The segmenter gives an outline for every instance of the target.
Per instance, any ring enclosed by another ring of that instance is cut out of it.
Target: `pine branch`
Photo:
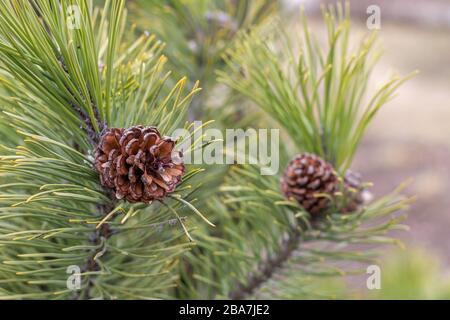
[[[298,229],[294,229],[289,233],[287,233],[281,238],[279,248],[274,254],[270,254],[267,258],[260,261],[256,269],[256,271],[249,274],[245,281],[237,284],[235,289],[229,293],[229,298],[233,300],[241,300],[246,299],[252,296],[258,288],[270,279],[271,279],[275,272],[283,267],[291,257],[293,253],[297,250],[301,239],[301,234]]]
[[[279,176],[268,176],[261,180],[258,166],[235,166],[229,173],[221,191],[224,198],[211,200],[210,207],[216,211],[212,221],[217,227],[213,230],[201,229],[196,231],[197,247],[186,254],[186,260],[181,272],[182,279],[179,298],[189,297],[215,299],[234,299],[259,297],[265,295],[271,299],[277,298],[300,299],[316,297],[323,298],[329,297],[321,292],[319,286],[324,277],[335,278],[350,274],[361,274],[365,272],[364,264],[376,263],[376,254],[372,245],[398,244],[397,240],[386,235],[391,230],[404,230],[402,223],[404,216],[395,213],[406,208],[412,200],[398,195],[402,188],[367,205],[354,212],[344,214],[332,211],[325,216],[319,216],[313,220],[296,202],[287,200],[279,193]],[[349,262],[354,262],[349,269]]]
[[[96,130],[89,115],[85,112],[78,106],[72,101],[66,101],[72,108],[84,123],[85,125],[85,131],[88,136],[91,143],[94,147],[97,146],[100,138],[100,134]],[[94,112],[95,118],[98,124],[100,133],[102,133],[105,129],[107,127],[104,121],[101,120],[100,115],[99,109],[94,100],[91,94],[90,94],[89,98],[92,108]],[[70,76],[68,69],[65,63],[63,55],[60,55],[58,59],[61,66],[68,76]],[[67,88],[69,91],[71,89]]]
[[[297,26],[299,30],[294,32],[280,25],[280,21],[274,21],[270,27],[253,28],[250,32],[241,33],[240,40],[226,52],[224,58],[229,70],[218,70],[219,81],[239,92],[255,103],[269,116],[275,119],[287,132],[299,151],[314,153],[331,163],[342,173],[349,169],[356,150],[370,122],[383,105],[393,97],[396,90],[407,80],[416,74],[416,71],[404,77],[394,75],[372,95],[367,104],[365,97],[371,73],[380,56],[380,52],[376,46],[376,33],[372,33],[361,40],[359,46],[352,51],[349,44],[350,31],[349,6],[344,7],[338,2],[336,9],[324,9],[323,19],[328,31],[327,43],[324,47],[318,46],[319,42],[309,28],[305,13],[301,11],[301,25]],[[299,36],[298,49],[294,43],[294,34]]]
[[[102,256],[106,254],[106,243],[109,238],[114,234],[114,231],[110,228],[109,224],[104,224],[89,235],[89,242],[96,247],[98,247],[86,260],[81,270],[82,273],[87,273],[88,275],[87,286],[82,290],[77,291],[74,295],[74,299],[78,300],[83,299],[89,299],[93,298],[91,291],[94,286],[94,276],[90,275],[91,272],[97,272],[100,270],[100,266],[96,260],[100,255]],[[116,205],[116,201],[112,201],[107,204],[101,205],[97,205],[97,207],[100,218],[102,218],[114,209]],[[98,245],[102,244],[102,246]]]
[[[137,28],[143,30],[155,30],[158,37],[167,43],[165,51],[169,58],[169,63],[174,66],[170,68],[180,74],[187,75],[189,79],[199,80],[204,90],[194,97],[189,112],[190,121],[206,117],[207,111],[221,120],[223,116],[217,116],[217,111],[224,112],[226,108],[221,105],[214,106],[219,99],[210,99],[217,84],[215,71],[226,68],[222,55],[238,38],[238,32],[263,23],[278,9],[277,1],[243,0],[228,3],[221,0],[205,0],[181,2],[179,1],[137,0],[127,4],[131,12],[139,21]]]
[[[34,0],[30,2],[0,2],[0,85],[3,116],[1,130],[7,123],[18,143],[11,147],[2,147],[0,158],[0,246],[2,286],[0,299],[73,298],[138,298],[155,299],[168,298],[177,278],[175,271],[178,259],[188,246],[182,224],[187,213],[200,214],[191,204],[196,188],[186,183],[202,170],[186,166],[185,178],[170,198],[165,199],[164,204],[130,203],[119,200],[101,186],[98,173],[92,163],[92,151],[97,145],[99,136],[106,125],[101,119],[107,119],[107,126],[125,128],[138,125],[157,125],[162,133],[168,135],[185,124],[186,128],[193,127],[185,123],[187,108],[194,94],[199,91],[197,82],[192,89],[186,88],[187,79],[183,78],[169,86],[173,80],[164,68],[167,58],[160,54],[163,46],[153,35],[145,34],[137,38],[123,39],[125,23],[123,1],[106,1],[104,10],[92,9],[90,1],[61,2],[57,7],[44,0]],[[81,291],[75,293],[67,285],[67,266],[80,266],[82,276]],[[68,4],[78,5],[82,22],[79,29],[69,30],[66,24]],[[98,68],[98,61],[106,61],[103,69]],[[178,227],[163,231],[165,225]],[[119,222],[118,214],[125,214]],[[197,148],[200,141],[191,146]]]

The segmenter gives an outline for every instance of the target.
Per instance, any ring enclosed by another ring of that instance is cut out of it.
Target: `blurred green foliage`
[[[371,299],[450,299],[450,275],[443,270],[442,262],[437,254],[432,253],[422,248],[411,248],[407,250],[395,250],[388,255],[380,266],[382,274],[381,290],[373,290],[367,297]]]

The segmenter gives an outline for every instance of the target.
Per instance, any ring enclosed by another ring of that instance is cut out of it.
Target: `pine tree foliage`
[[[224,195],[209,204],[215,209],[214,222],[218,228],[195,236],[199,239],[197,248],[187,253],[186,266],[182,273],[184,277],[184,297],[219,298],[276,298],[295,299],[336,297],[336,292],[322,290],[323,279],[365,273],[365,265],[376,262],[376,250],[369,250],[382,244],[400,244],[387,234],[390,230],[404,230],[403,214],[397,213],[407,207],[413,199],[401,195],[403,186],[351,213],[343,214],[336,205],[325,216],[313,218],[293,200],[284,198],[280,191],[280,176],[261,176],[258,166],[234,166],[221,189]],[[285,151],[281,161],[282,167],[298,151],[314,152],[337,166],[343,180],[357,146],[368,124],[380,107],[390,99],[398,86],[408,78],[394,77],[375,93],[368,104],[363,104],[370,73],[378,56],[373,54],[374,34],[365,39],[354,54],[348,53],[350,19],[339,5],[323,11],[328,33],[328,45],[323,49],[314,38],[305,19],[303,25],[304,37],[298,40],[300,47],[299,56],[295,56],[292,42],[281,28],[258,28],[242,34],[235,46],[227,51],[226,58],[229,69],[218,71],[219,79],[253,101],[271,117],[275,117],[298,149]],[[341,193],[336,201],[345,200],[346,194]],[[286,147],[290,144],[286,141],[281,143]]]
[[[400,224],[406,216],[396,213],[407,208],[413,199],[404,197],[400,193],[404,186],[370,204],[356,212],[345,215],[336,211],[331,213],[324,219],[311,222],[310,216],[296,202],[287,200],[279,192],[279,176],[272,176],[261,180],[258,166],[233,167],[221,191],[226,195],[210,202],[210,210],[215,212],[212,221],[217,227],[212,230],[203,229],[197,230],[193,234],[197,241],[197,247],[186,253],[185,266],[181,271],[183,282],[181,298],[229,298],[233,299],[252,298],[307,299],[314,298],[335,298],[335,292],[323,292],[321,285],[324,279],[365,273],[365,265],[377,263],[377,246],[384,244],[401,244],[386,233],[392,230],[405,230],[406,226]]]
[[[217,122],[216,126],[222,125],[227,128],[233,125],[240,126],[245,125],[244,113],[238,111],[240,117],[236,117],[236,108],[228,108],[231,104],[236,105],[243,102],[233,91],[225,94],[223,86],[218,89],[215,72],[217,70],[223,70],[226,66],[222,55],[236,40],[240,31],[248,29],[256,25],[263,25],[273,13],[277,11],[278,5],[277,1],[242,0],[238,1],[214,0],[181,1],[165,0],[137,0],[129,3],[130,10],[137,18],[137,27],[149,30],[167,43],[166,50],[172,69],[189,78],[199,80],[204,90],[194,97],[191,107],[191,116],[197,120],[201,118],[214,118]]]
[[[272,31],[262,28],[242,34],[241,40],[236,47],[228,51],[225,59],[232,72],[218,71],[220,80],[245,95],[278,121],[286,130],[299,150],[314,153],[329,161],[342,171],[349,168],[355,152],[370,122],[382,106],[391,99],[396,90],[402,83],[415,74],[415,72],[405,77],[395,75],[368,98],[367,86],[374,67],[380,56],[380,51],[376,46],[376,31],[364,37],[356,49],[351,52],[350,43],[350,22],[349,11],[338,5],[322,11],[327,33],[327,41],[325,49],[321,47],[318,40],[310,30],[304,11],[301,14],[301,30],[289,30],[291,37],[284,28],[276,27]]]
[[[93,167],[93,151],[101,133],[107,127],[128,127],[132,125],[155,125],[165,135],[185,125],[186,110],[193,95],[199,90],[196,83],[191,90],[186,87],[187,79],[183,78],[169,88],[170,73],[164,68],[167,58],[161,54],[162,44],[153,36],[145,34],[130,42],[125,38],[126,14],[123,1],[107,1],[103,9],[93,8],[91,1],[0,1],[0,38],[2,127],[11,126],[9,130],[3,130],[0,163],[0,297],[9,299],[16,298],[167,298],[168,288],[175,286],[177,274],[173,272],[178,257],[188,246],[184,222],[187,214],[200,213],[189,202],[195,189],[188,185],[189,178],[201,171],[194,168],[188,169],[183,182],[169,200],[149,205],[125,203],[117,200],[101,187],[98,174]],[[72,290],[66,286],[69,266],[79,266],[82,278],[81,290]],[[80,11],[78,27],[72,29],[69,22],[74,5]]]
[[[167,43],[167,51],[170,61],[178,72],[185,71],[189,78],[194,79],[198,77],[204,79],[201,83],[215,82],[214,70],[225,67],[222,56],[225,50],[231,46],[239,31],[261,23],[275,10],[276,4],[272,1],[255,1],[251,0],[239,1],[208,0],[192,1],[174,1],[170,0],[160,1],[153,0],[141,1],[131,1],[129,5],[131,12],[137,15],[138,28],[147,28],[154,32]]]
[[[249,102],[234,90],[218,83],[215,73],[216,70],[223,70],[226,66],[223,56],[224,52],[238,39],[239,31],[248,29],[257,25],[263,25],[277,11],[279,4],[275,1],[244,0],[236,1],[212,0],[189,1],[155,0],[135,0],[127,2],[128,9],[135,19],[133,22],[137,30],[144,32],[149,31],[165,42],[164,52],[169,58],[168,62],[169,68],[181,77],[185,75],[193,81],[200,80],[202,90],[194,96],[188,111],[190,120],[203,121],[214,120],[214,127],[223,130],[227,128],[245,128],[254,126],[256,119],[262,114],[254,107],[251,113],[244,111]],[[229,168],[228,166],[208,166],[208,175],[201,177],[200,202],[209,198],[215,194]]]
[[[205,179],[201,168],[188,166],[183,182],[167,200],[150,204],[132,204],[117,200],[102,187],[93,165],[95,147],[105,128],[152,124],[168,136],[177,128],[184,127],[192,131],[193,125],[186,122],[189,103],[195,110],[190,117],[214,115],[220,128],[235,125],[273,125],[272,116],[284,130],[280,153],[280,171],[295,153],[307,151],[319,155],[334,165],[342,180],[368,124],[406,78],[394,77],[366,100],[369,77],[379,54],[373,51],[375,35],[367,37],[354,54],[349,52],[350,24],[348,14],[339,6],[324,11],[328,34],[328,46],[320,47],[304,18],[303,36],[294,41],[267,19],[273,11],[274,1],[130,1],[128,7],[141,13],[139,21],[158,36],[142,33],[139,26],[128,26],[124,0],[106,0],[103,8],[95,8],[91,1],[0,0],[0,133],[2,138],[0,158],[0,299],[52,299],[278,298],[331,298],[334,293],[321,287],[323,280],[365,272],[365,264],[376,262],[376,250],[369,250],[382,244],[399,244],[387,232],[405,228],[401,212],[412,200],[401,195],[402,187],[346,215],[334,207],[318,218],[313,218],[294,200],[285,198],[280,191],[280,175],[261,176],[259,165],[233,165],[230,170],[213,166]],[[68,266],[78,266],[81,270],[81,291],[67,288]],[[75,30],[68,26],[73,4],[80,9],[81,24]],[[241,122],[243,114],[253,114],[255,105],[268,116],[253,122]],[[186,153],[204,146],[197,140]],[[200,95],[198,78],[205,89]],[[217,84],[213,71],[217,72],[221,84]],[[175,70],[175,76],[168,71],[167,64]],[[168,43],[166,47],[157,37]]]

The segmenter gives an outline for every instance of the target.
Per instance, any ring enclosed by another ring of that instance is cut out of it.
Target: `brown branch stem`
[[[286,233],[284,237],[280,240],[279,250],[267,258],[262,260],[258,265],[255,272],[249,274],[245,282],[238,283],[235,289],[229,293],[229,298],[233,300],[240,300],[245,299],[254,294],[257,289],[261,287],[261,285],[271,279],[275,272],[283,267],[283,266],[291,257],[298,247],[301,239],[300,231],[293,228],[290,233]]]
[[[96,250],[91,253],[85,261],[83,266],[80,271],[83,273],[88,273],[102,270],[96,259],[106,254],[105,246],[106,242],[111,236],[115,234],[115,231],[111,229],[111,228],[107,222],[93,232],[89,235],[89,241],[94,245],[99,246]],[[95,284],[95,279],[92,274],[87,274],[87,284],[85,288],[81,290],[76,292],[74,299],[78,300],[87,299],[91,299],[92,297],[91,291]],[[115,205],[115,201],[112,201],[106,204],[97,205],[98,213],[99,217],[103,217],[114,209]]]

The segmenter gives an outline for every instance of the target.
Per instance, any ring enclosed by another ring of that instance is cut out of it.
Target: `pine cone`
[[[330,204],[330,198],[326,197],[317,197],[317,194],[322,193],[329,194],[332,198],[338,189],[338,182],[337,175],[333,169],[332,165],[315,155],[304,153],[296,156],[290,162],[284,173],[281,183],[281,189],[285,196],[289,198],[293,197],[305,210],[312,214],[317,214],[328,208]]]
[[[344,193],[346,200],[345,207],[341,210],[344,214],[358,210],[366,201],[364,195],[367,190],[363,186],[362,180],[360,174],[348,170],[345,175],[344,179],[344,183],[345,189]]]
[[[118,199],[124,199],[130,202],[143,202],[147,203],[165,198],[167,194],[173,192],[180,182],[185,170],[181,152],[171,155],[176,142],[170,138],[161,136],[158,130],[154,127],[135,126],[128,129],[116,128],[110,128],[103,134],[95,153],[95,166],[100,175],[100,180],[102,185],[113,190]]]

